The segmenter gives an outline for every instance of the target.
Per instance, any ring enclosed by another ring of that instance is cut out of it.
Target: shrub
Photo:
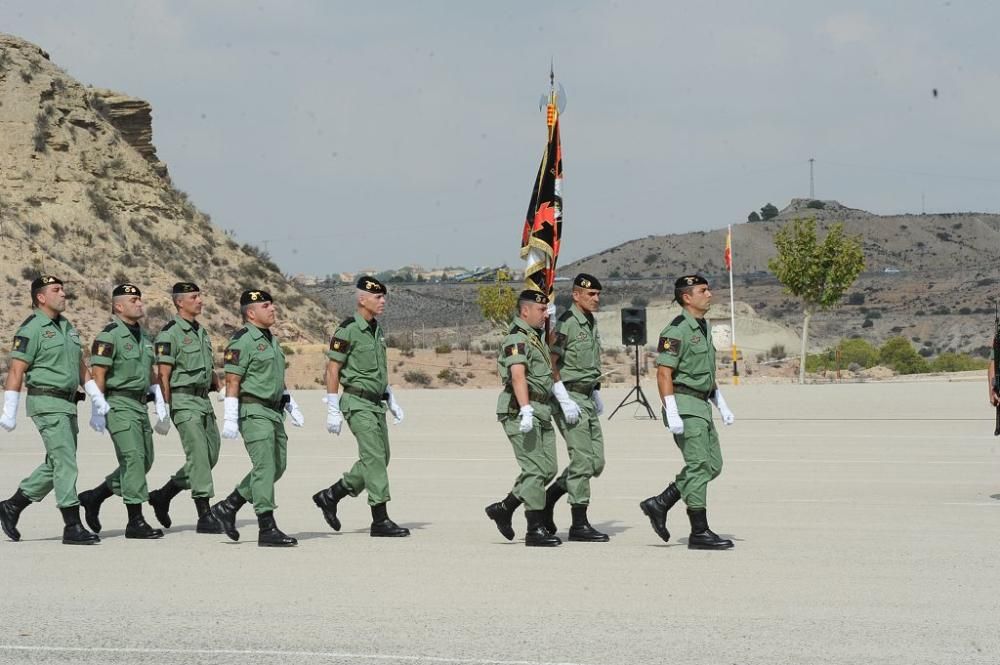
[[[941,354],[930,363],[930,367],[931,371],[940,372],[954,372],[986,369],[988,362],[980,358],[975,358],[967,354],[949,353]]]
[[[28,280],[34,280],[39,274],[37,269],[30,266],[26,266],[21,269],[21,275],[23,279]]]
[[[437,378],[443,382],[460,386],[467,382],[467,379],[461,375],[455,370],[451,368],[445,368],[438,373]]]
[[[848,305],[863,305],[865,302],[866,294],[862,292],[852,292],[848,297]]]
[[[290,356],[295,355],[296,352],[294,348],[283,344],[281,348],[285,356]]]
[[[451,353],[452,348],[449,344],[445,343],[437,345],[434,349],[435,353],[439,355]]]
[[[784,345],[776,344],[769,349],[769,357],[777,360],[782,359],[786,357],[786,351]]]
[[[909,341],[902,337],[893,337],[886,341],[879,352],[879,362],[900,374],[913,374],[927,372],[929,368],[927,362],[913,348]]]
[[[403,378],[406,382],[416,385],[423,386],[429,386],[432,382],[431,377],[426,373],[420,370],[409,370],[404,373]]]
[[[647,265],[651,265],[657,262],[659,258],[658,254],[654,252],[650,252],[644,257],[643,262]]]

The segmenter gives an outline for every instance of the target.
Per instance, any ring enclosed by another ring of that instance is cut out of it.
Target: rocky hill
[[[206,294],[205,322],[218,337],[239,325],[238,295],[245,288],[269,289],[279,306],[278,336],[289,341],[322,341],[337,319],[329,308],[288,280],[266,254],[226,236],[171,183],[166,166],[158,159],[152,139],[150,104],[121,94],[85,86],[54,65],[42,49],[17,37],[0,34],[0,302],[0,333],[10,335],[29,310],[28,283],[41,271],[63,277],[72,300],[67,314],[88,340],[107,322],[111,285],[128,280],[142,287],[149,314],[148,326],[156,330],[173,311],[169,297],[170,284],[183,279],[200,283]]]

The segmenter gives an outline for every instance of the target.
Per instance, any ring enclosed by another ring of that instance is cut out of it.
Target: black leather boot
[[[396,525],[388,516],[385,502],[371,506],[372,519],[373,519],[370,529],[370,537],[405,537],[410,535],[409,529]]]
[[[258,515],[259,533],[258,542],[258,546],[263,547],[291,547],[297,545],[297,540],[293,537],[286,535],[277,527],[272,510]]]
[[[87,524],[94,533],[99,533],[102,527],[99,516],[102,503],[113,494],[111,489],[106,482],[103,482],[93,489],[82,492],[78,496],[80,504],[84,509],[84,515]]]
[[[515,538],[515,533],[512,524],[512,519],[514,511],[521,505],[521,501],[512,494],[508,494],[503,500],[489,505],[485,508],[486,515],[495,522],[497,529],[507,540],[511,541]]]
[[[588,505],[572,505],[571,508],[573,523],[569,531],[569,540],[580,542],[609,542],[609,536],[595,529],[589,522],[587,515]]]
[[[79,514],[79,506],[59,508],[65,523],[62,541],[63,544],[76,545],[92,545],[100,542],[99,536],[89,531],[82,526]]]
[[[554,535],[549,534],[545,529],[542,523],[543,519],[542,515],[542,511],[527,511],[526,509],[525,514],[527,522],[527,530],[525,536],[525,545],[531,547],[552,547],[561,545],[561,539]]]
[[[664,542],[668,542],[671,537],[666,525],[667,513],[681,497],[680,493],[675,484],[671,482],[660,495],[648,498],[640,503],[640,509],[649,518],[652,528]]]
[[[193,499],[196,509],[198,517],[196,532],[206,534],[222,534],[223,530],[222,526],[214,516],[211,511],[208,497],[197,497]]]
[[[556,480],[546,489],[546,504],[544,508],[541,512],[543,528],[551,535],[556,534],[557,528],[554,522],[554,508],[559,499],[568,491],[560,486]]]
[[[125,531],[125,538],[130,539],[156,539],[164,537],[162,529],[154,529],[146,522],[142,514],[142,504],[126,504],[129,518]]]
[[[721,538],[708,528],[706,508],[694,509],[689,508],[687,511],[691,525],[691,531],[688,544],[688,549],[711,550],[733,549],[734,543],[730,540]]]
[[[226,535],[233,541],[238,541],[240,536],[235,524],[236,515],[239,509],[248,502],[240,495],[238,491],[234,490],[227,498],[211,507],[211,513],[218,522]]]
[[[18,488],[16,492],[12,495],[10,499],[0,502],[0,525],[5,534],[13,541],[19,541],[21,536],[16,527],[20,514],[25,508],[31,504],[31,500]]]
[[[168,528],[173,524],[169,514],[169,508],[171,500],[181,492],[183,489],[170,478],[162,488],[153,491],[149,493],[149,503],[153,509],[156,518],[163,527]]]
[[[341,527],[341,523],[337,515],[337,506],[340,500],[350,495],[349,492],[343,484],[342,480],[338,480],[334,485],[313,495],[313,500],[316,506],[320,508],[327,523],[335,531],[340,531]]]

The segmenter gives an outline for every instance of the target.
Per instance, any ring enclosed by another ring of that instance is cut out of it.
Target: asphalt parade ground
[[[186,492],[173,501],[174,525],[160,541],[125,540],[125,509],[116,497],[105,503],[101,545],[76,548],[60,544],[61,520],[52,496],[21,514],[22,543],[0,540],[0,663],[300,663],[306,665],[340,663],[494,665],[700,663],[989,664],[1000,662],[1000,447],[983,380],[814,386],[754,385],[724,388],[738,422],[721,430],[725,467],[708,491],[711,528],[737,544],[730,552],[688,551],[688,524],[681,504],[670,513],[671,543],[660,542],[637,507],[639,500],[661,491],[681,465],[679,453],[660,422],[636,419],[631,405],[604,424],[608,464],[594,488],[590,520],[613,537],[607,544],[570,543],[554,549],[524,548],[522,511],[515,518],[519,539],[508,544],[484,515],[483,507],[506,494],[517,470],[509,445],[492,415],[496,392],[489,390],[400,390],[397,395],[407,414],[403,425],[389,427],[392,443],[390,516],[414,532],[408,539],[370,539],[370,514],[363,496],[341,502],[342,533],[331,532],[310,497],[333,482],[355,459],[354,437],[327,435],[320,391],[295,393],[307,420],[303,429],[289,427],[288,470],[277,486],[277,524],[301,542],[296,549],[258,549],[252,509],[240,511],[241,542],[194,532],[194,507]],[[0,433],[0,492],[6,499],[43,456],[40,438],[22,408],[15,433]],[[91,487],[116,466],[110,438],[92,432],[81,417],[79,490]],[[228,493],[250,465],[241,440],[225,441],[215,477],[217,499]],[[174,430],[159,438],[149,486],[158,488],[183,461],[180,443]],[[555,513],[562,537],[569,525],[569,507],[563,502]],[[604,391],[608,412],[625,396],[627,388]],[[644,392],[655,400],[655,385],[647,383]]]

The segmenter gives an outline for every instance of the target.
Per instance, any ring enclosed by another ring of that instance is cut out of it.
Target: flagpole
[[[727,231],[727,241],[729,277],[730,295],[731,317],[731,353],[733,372],[733,381],[734,385],[739,385],[739,374],[737,360],[735,313],[734,282],[732,260],[732,225],[730,224]]]

